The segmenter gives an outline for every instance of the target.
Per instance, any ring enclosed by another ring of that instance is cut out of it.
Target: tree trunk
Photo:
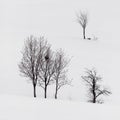
[[[45,98],[47,98],[47,86],[45,86],[44,97]]]
[[[56,84],[55,95],[55,99],[57,99],[58,87],[58,79],[56,79]]]
[[[94,94],[93,99],[93,103],[96,103],[96,98]]]
[[[95,89],[93,89],[93,103],[96,103],[96,96]]]
[[[85,32],[85,28],[83,28],[83,39],[86,39]]]
[[[57,87],[56,85],[55,95],[55,99],[57,99],[57,95],[58,89],[57,91]]]
[[[34,84],[33,87],[33,92],[35,98],[36,96],[36,84]]]
[[[55,93],[55,99],[57,99],[57,90]]]

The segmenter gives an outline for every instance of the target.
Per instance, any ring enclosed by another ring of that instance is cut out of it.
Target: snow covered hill
[[[0,13],[1,17],[0,22],[0,120],[120,120],[120,53],[120,42],[119,38],[120,14],[119,0],[90,0],[24,0],[0,0]],[[32,98],[33,94],[33,89],[31,83],[28,82],[27,79],[20,76],[19,73],[18,65],[21,59],[21,52],[25,39],[31,34],[37,37],[43,35],[47,38],[48,42],[52,45],[53,49],[57,49],[61,48],[65,50],[66,54],[71,58],[72,57],[69,68],[69,72],[68,75],[70,79],[73,79],[72,86],[66,87],[66,86],[61,89],[58,94],[58,100],[51,99],[49,98],[54,98],[54,89],[51,87],[48,88],[48,99],[43,99],[43,91],[37,86],[37,99]],[[82,81],[81,76],[84,75],[85,67],[90,69],[94,67],[97,70],[98,74],[102,77],[103,85],[108,86],[113,94],[105,98],[105,104],[95,104],[87,103],[86,87]],[[92,37],[92,35],[98,36],[98,40],[82,40],[82,31],[81,26],[76,23],[76,12],[86,9],[89,14],[88,25],[86,33],[86,37]]]
[[[119,111],[120,113],[120,107],[115,105],[114,106],[109,104],[93,104],[87,103],[75,102],[56,100],[51,100],[53,99],[47,100],[41,99],[39,98],[35,99],[33,98],[8,95],[1,95],[0,98],[0,120],[120,120],[120,116]]]
[[[112,96],[108,97],[105,103],[119,103],[120,99],[120,44],[119,36],[120,16],[119,12],[120,10],[119,4],[119,0],[98,0],[100,1],[92,0],[50,0],[5,0],[0,2],[0,11],[1,15],[0,24],[0,86],[0,116],[2,120],[6,120],[8,118],[12,118],[16,120],[20,119],[24,116],[25,120],[33,117],[35,119],[39,118],[39,119],[45,115],[48,119],[50,113],[50,118],[56,114],[55,119],[62,119],[64,113],[68,118],[67,114],[73,115],[73,118],[85,118],[83,117],[89,118],[89,115],[95,119],[101,119],[105,117],[117,118],[117,106],[113,107],[108,105],[94,105],[88,104],[63,102],[51,101],[45,101],[37,99],[36,100],[32,99],[10,96],[1,96],[1,94],[11,94],[27,96],[32,96],[33,92],[32,84],[28,84],[27,80],[19,75],[20,73],[18,67],[18,65],[21,59],[21,51],[23,47],[24,41],[31,34],[37,37],[44,35],[53,48],[57,49],[61,48],[65,50],[66,54],[71,57],[72,57],[69,68],[69,78],[74,80],[72,82],[73,87],[66,88],[66,86],[59,92],[58,97],[60,99],[70,99],[74,101],[79,101],[79,102],[87,100],[84,85],[81,79],[81,75],[84,75],[85,68],[96,68],[99,74],[102,78],[104,85],[109,87],[112,92]],[[91,40],[82,40],[82,30],[80,25],[76,21],[76,12],[86,9],[89,14],[88,25],[86,33],[86,37],[91,37],[94,35],[99,38],[97,41]],[[37,96],[43,97],[43,90],[37,89]],[[51,96],[48,89],[48,98],[53,98],[53,92]],[[45,108],[48,109],[47,116],[45,113]],[[58,109],[59,108],[58,112],[54,109]],[[58,113],[61,112],[62,116]],[[114,114],[110,114],[113,112],[114,110]],[[92,113],[91,109],[94,110]],[[73,107],[75,104],[75,108]]]

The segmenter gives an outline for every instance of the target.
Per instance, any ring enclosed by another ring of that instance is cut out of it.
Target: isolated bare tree
[[[112,93],[106,88],[102,88],[104,87],[101,85],[100,86],[100,82],[102,79],[99,75],[98,77],[96,70],[94,69],[91,70],[87,69],[86,74],[86,76],[82,76],[82,78],[88,87],[88,94],[90,99],[89,102],[95,103],[99,103],[104,102],[100,99],[97,98],[103,95],[108,95]]]
[[[54,76],[55,84],[55,99],[57,99],[58,90],[62,87],[67,84],[70,84],[70,82],[67,78],[66,74],[68,70],[67,71],[67,66],[70,60],[68,60],[65,56],[64,52],[60,49],[60,50],[56,52],[55,59],[55,66],[54,64],[55,70]]]
[[[81,26],[83,30],[83,39],[86,39],[86,28],[88,21],[88,14],[84,12],[82,12],[80,11],[77,15],[77,21]]]
[[[24,47],[24,48],[22,52],[22,59],[19,65],[20,72],[21,72],[23,76],[28,78],[28,79],[32,81],[33,89],[34,93],[34,97],[36,97],[36,87],[38,79],[38,77],[40,69],[40,64],[42,57],[43,56],[46,44],[44,38],[45,37],[35,38],[34,36],[30,36],[30,38],[29,36],[25,42]]]
[[[47,89],[48,85],[55,83],[54,82],[53,77],[54,71],[55,73],[54,64],[53,53],[49,45],[48,45],[46,49],[45,54],[43,55],[40,64],[41,62],[40,66],[39,79],[39,84],[44,90],[44,98],[47,98]]]

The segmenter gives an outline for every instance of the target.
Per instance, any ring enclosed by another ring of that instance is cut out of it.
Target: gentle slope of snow
[[[24,97],[16,96],[5,95],[1,95],[0,98],[0,120],[97,120],[120,120],[120,113],[119,115],[120,108],[119,106],[115,106],[107,104],[98,105],[96,104],[83,103],[66,101],[56,100],[46,100],[38,98],[37,99]]]

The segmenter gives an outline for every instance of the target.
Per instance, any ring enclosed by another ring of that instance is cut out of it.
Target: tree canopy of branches
[[[96,70],[94,69],[91,70],[87,69],[86,71],[86,75],[84,76],[82,76],[82,78],[88,87],[89,102],[96,103],[100,103],[104,102],[100,99],[98,98],[103,95],[108,95],[112,93],[106,88],[104,88],[101,84],[100,86],[100,82],[102,79],[99,75],[98,77]]]
[[[42,88],[44,89],[44,97],[47,98],[47,91],[48,85],[54,84],[55,82],[55,88],[56,86],[55,93],[55,98],[57,98],[57,94],[59,89],[63,86],[67,84],[68,84],[68,80],[66,75],[67,71],[66,68],[68,64],[68,61],[64,54],[65,53],[61,50],[57,51],[58,52],[53,52],[51,48],[51,45],[46,41],[44,37],[37,38],[33,36],[29,36],[31,37],[28,37],[26,41],[25,40],[24,48],[22,52],[22,59],[19,65],[19,69],[23,76],[28,78],[31,82],[32,81],[34,97],[36,97],[36,85],[38,85]]]
[[[39,75],[40,67],[40,62],[44,53],[46,47],[46,43],[44,37],[36,38],[34,36],[30,36],[30,38],[29,36],[25,42],[24,47],[24,48],[22,52],[22,59],[19,65],[20,72],[21,72],[23,76],[28,78],[28,79],[32,81],[34,96],[35,98],[36,96],[36,87]]]
[[[42,57],[40,64],[41,62],[40,66],[40,70],[41,69],[39,73],[39,79],[40,77],[39,81],[39,85],[44,89],[44,97],[47,98],[47,89],[48,85],[52,84],[53,82],[54,84],[53,75],[55,73],[54,64],[53,53],[50,47],[51,46],[47,46],[45,53]]]
[[[70,60],[69,60],[66,58],[64,53],[63,50],[60,49],[60,50],[56,52],[55,59],[55,66],[54,64],[55,70],[54,76],[55,84],[55,89],[56,87],[55,92],[55,99],[57,99],[58,90],[63,86],[69,84],[70,84],[70,82],[67,77],[66,74],[68,70],[67,71],[67,66]]]
[[[88,14],[84,12],[82,12],[80,11],[77,15],[77,21],[81,26],[83,29],[83,39],[86,39],[86,27],[88,23]]]

